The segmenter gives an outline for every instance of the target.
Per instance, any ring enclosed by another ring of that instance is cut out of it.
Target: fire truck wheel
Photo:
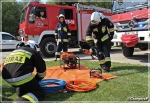
[[[134,47],[128,47],[124,44],[122,45],[123,55],[126,57],[132,57],[134,52]]]
[[[147,47],[139,47],[140,50],[145,51],[149,48]]]
[[[56,42],[54,38],[52,37],[48,37],[46,38],[41,42],[40,49],[42,53],[43,56],[48,57],[54,57],[55,55],[56,46]]]

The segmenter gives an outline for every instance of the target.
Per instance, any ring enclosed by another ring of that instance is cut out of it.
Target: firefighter
[[[110,71],[111,64],[110,53],[110,43],[113,38],[114,32],[114,26],[112,22],[107,18],[106,18],[103,16],[98,12],[93,12],[91,16],[91,20],[88,26],[86,33],[86,41],[90,47],[96,46],[99,50],[99,51],[104,53],[105,55],[105,59],[101,60],[100,63],[101,68],[106,71]],[[94,41],[92,38],[92,32],[94,35]]]
[[[56,27],[55,32],[55,37],[57,44],[57,46],[55,56],[55,61],[57,61],[57,58],[60,58],[60,53],[62,50],[63,48],[63,52],[67,52],[68,50],[68,41],[70,40],[70,36],[71,36],[70,30],[68,26],[65,21],[65,16],[62,14],[61,14],[58,16],[59,22]]]
[[[37,16],[36,18],[41,18],[41,20],[45,20],[45,16],[44,11],[40,11],[40,16],[39,17]]]
[[[19,44],[19,48],[15,50],[10,54],[6,57],[2,71],[2,77],[7,83],[16,88],[16,92],[19,98],[18,97],[17,103],[21,103],[18,101],[26,101],[34,103],[34,102],[43,101],[44,97],[45,97],[45,93],[41,87],[38,82],[44,78],[46,74],[46,66],[45,62],[42,58],[38,52],[39,52],[39,47],[36,43],[35,41],[30,41],[26,42],[22,42]],[[31,73],[34,71],[34,67],[36,67],[36,69],[37,73],[34,75]]]

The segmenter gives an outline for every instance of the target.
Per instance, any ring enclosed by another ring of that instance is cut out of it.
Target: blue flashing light
[[[123,29],[126,27],[122,26],[122,30]]]
[[[145,25],[140,24],[139,27],[143,27]]]

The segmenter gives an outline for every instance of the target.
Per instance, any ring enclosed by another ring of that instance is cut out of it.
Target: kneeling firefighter
[[[105,55],[105,59],[104,59],[100,61],[100,65],[105,71],[109,71],[111,66],[110,51],[110,45],[112,38],[113,40],[114,30],[114,26],[112,22],[107,18],[106,18],[101,14],[98,12],[93,12],[91,16],[91,20],[87,29],[86,34],[86,40],[90,47],[95,46],[96,46],[99,51],[104,53]],[[94,35],[94,41],[92,38],[92,32]]]
[[[41,87],[38,82],[44,78],[46,74],[46,66],[45,62],[42,58],[38,52],[39,52],[39,48],[38,43],[37,45],[35,41],[30,41],[26,42],[21,42],[19,45],[20,47],[12,52],[11,54],[6,57],[2,71],[2,77],[7,83],[16,88],[16,92],[19,97],[17,101],[19,102],[16,103],[20,103],[19,101],[27,101],[30,103],[36,103],[39,101],[43,101],[44,97],[45,97],[45,93]],[[34,72],[34,67],[36,67],[37,74],[35,75],[32,74],[33,70]]]
[[[55,61],[57,61],[57,58],[60,58],[60,53],[62,50],[63,48],[63,52],[67,52],[68,50],[68,41],[70,40],[70,36],[71,36],[70,30],[68,26],[65,21],[65,16],[62,14],[60,14],[58,18],[59,18],[59,22],[56,27],[55,32],[55,37],[57,44],[57,46],[55,56]]]

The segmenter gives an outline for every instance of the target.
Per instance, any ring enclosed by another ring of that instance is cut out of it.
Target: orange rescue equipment
[[[73,69],[77,68],[77,65],[80,69],[80,58],[71,52],[65,52],[61,54],[60,57],[60,67],[66,69]]]
[[[97,86],[96,82],[85,80],[73,80],[75,81],[71,81],[67,82],[66,87],[66,89],[73,91],[80,92],[87,92],[93,90],[97,88]]]

